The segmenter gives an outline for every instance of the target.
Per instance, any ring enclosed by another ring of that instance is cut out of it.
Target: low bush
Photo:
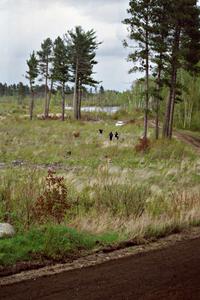
[[[140,186],[134,185],[132,186],[127,184],[121,185],[123,184],[118,184],[112,183],[114,184],[106,184],[102,186],[97,185],[94,189],[94,193],[95,205],[98,211],[109,211],[115,216],[123,216],[136,218],[140,217],[143,213],[145,209],[145,204],[147,199],[151,193],[147,186],[141,185]]]
[[[67,210],[69,209],[71,205],[68,196],[68,191],[66,186],[64,182],[64,178],[60,176],[56,176],[56,172],[50,169],[49,168],[48,173],[48,174],[45,181],[45,185],[43,194],[39,196],[35,203],[34,207],[35,219],[37,219],[40,223],[44,223],[49,219],[47,218],[51,218],[57,223],[61,223],[63,220]]]
[[[136,152],[145,152],[149,150],[150,148],[150,143],[149,139],[148,139],[144,137],[143,137],[139,139],[139,142],[135,147]]]

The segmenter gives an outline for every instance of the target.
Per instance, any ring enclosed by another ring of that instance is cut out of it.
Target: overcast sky
[[[98,40],[103,42],[97,53],[97,59],[99,63],[95,69],[96,73],[95,78],[102,82],[105,88],[110,89],[125,90],[129,88],[134,78],[134,75],[128,75],[129,66],[126,60],[127,52],[122,45],[122,41],[127,35],[125,26],[121,22],[126,15],[126,11],[129,1],[127,0],[0,0],[0,38],[1,42],[0,53],[0,82],[12,83],[21,81],[25,82],[24,75],[26,71],[26,60],[31,52],[39,49],[42,41],[48,37],[55,39],[58,35],[62,36],[68,30],[77,25],[81,25],[86,30],[93,28],[97,31]]]

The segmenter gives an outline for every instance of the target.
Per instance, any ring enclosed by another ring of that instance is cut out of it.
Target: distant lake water
[[[104,112],[109,114],[113,114],[120,110],[122,108],[119,106],[106,106],[102,107],[96,106],[84,106],[86,107],[81,107],[81,111],[86,112]],[[67,110],[71,110],[74,108],[70,106],[66,106],[65,109]]]

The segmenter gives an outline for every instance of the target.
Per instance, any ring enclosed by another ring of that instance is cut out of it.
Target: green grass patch
[[[83,232],[79,232],[75,229],[64,226],[58,225],[48,225],[36,228],[32,228],[30,231],[19,234],[12,238],[8,239],[2,239],[0,243],[0,265],[9,265],[14,264],[20,261],[31,261],[37,259],[41,260],[45,259],[57,261],[62,260],[69,257],[73,255],[78,255],[79,252],[83,250],[90,250],[96,247],[100,247],[117,242],[119,238],[117,234],[113,233],[105,233],[102,235],[94,235],[87,233]]]

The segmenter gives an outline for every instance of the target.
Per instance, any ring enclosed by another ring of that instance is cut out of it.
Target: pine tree
[[[129,61],[133,62],[135,65],[129,72],[131,73],[139,70],[140,71],[145,72],[145,98],[144,121],[144,139],[147,139],[148,127],[148,122],[149,100],[149,82],[150,60],[150,46],[151,26],[151,22],[152,8],[153,0],[130,0],[129,4],[129,8],[127,11],[130,16],[123,21],[124,24],[128,25],[129,35],[129,39],[133,41],[136,45],[134,52],[129,54]],[[128,47],[128,44],[125,40],[124,46]],[[138,67],[138,63],[140,64]]]
[[[153,96],[155,100],[155,114],[156,112],[155,121],[155,138],[158,139],[159,137],[159,119],[160,105],[160,101],[163,100],[161,94],[162,88],[164,84],[164,72],[166,68],[166,64],[167,54],[169,48],[168,41],[169,33],[170,29],[169,24],[169,2],[166,2],[166,0],[154,0],[152,4],[152,14],[151,21],[152,25],[151,34],[150,46],[153,54],[151,60],[154,66],[154,70],[153,75],[155,78],[155,82],[156,86],[153,90]]]
[[[1,82],[0,84],[0,96],[4,96],[5,91],[4,86]]]
[[[20,83],[15,87],[15,85],[13,85],[13,89],[14,91],[17,90],[18,101],[20,105],[21,103],[22,105],[22,102],[25,97],[25,91],[26,93],[25,88],[25,87],[23,83],[22,82],[18,82]]]
[[[102,94],[106,93],[105,92],[104,87],[101,85],[99,89],[99,93]]]
[[[27,74],[26,77],[29,81],[31,94],[30,111],[30,119],[31,121],[33,117],[34,99],[34,87],[35,81],[38,76],[38,63],[37,59],[35,55],[35,54],[34,50],[33,52],[30,56],[29,60],[27,60],[28,70],[26,73]]]
[[[69,80],[69,68],[68,55],[67,48],[65,45],[63,40],[59,37],[55,40],[53,50],[53,60],[52,75],[52,79],[60,84],[62,88],[62,119],[64,122],[65,110],[65,92],[66,84]]]
[[[74,116],[77,120],[81,118],[81,105],[82,89],[83,85],[95,86],[98,82],[94,80],[92,76],[93,74],[93,66],[98,63],[95,61],[96,51],[100,43],[97,42],[96,38],[96,34],[94,30],[86,31],[86,32],[79,26],[74,30],[68,31],[65,37],[67,44],[70,66],[72,74],[72,80],[74,83],[74,98],[73,102],[74,110]]]
[[[49,99],[49,92],[48,81],[50,77],[50,64],[52,60],[52,48],[53,44],[51,39],[50,38],[46,38],[41,45],[41,50],[37,52],[39,60],[39,67],[40,73],[42,76],[42,80],[44,77],[45,83],[45,97],[44,114],[45,118],[48,118],[49,110],[48,112],[49,107],[49,103],[48,105]]]
[[[177,81],[178,70],[185,67],[189,70],[194,70],[196,65],[199,60],[199,54],[200,50],[199,43],[200,38],[199,33],[200,26],[199,25],[199,10],[197,6],[197,1],[193,0],[181,0],[177,1],[171,1],[169,6],[170,10],[170,25],[171,27],[169,41],[171,45],[171,49],[169,51],[168,65],[169,83],[170,92],[169,93],[169,98],[167,102],[163,127],[163,136],[168,138],[172,138],[174,112],[177,95],[179,94],[178,82]]]

